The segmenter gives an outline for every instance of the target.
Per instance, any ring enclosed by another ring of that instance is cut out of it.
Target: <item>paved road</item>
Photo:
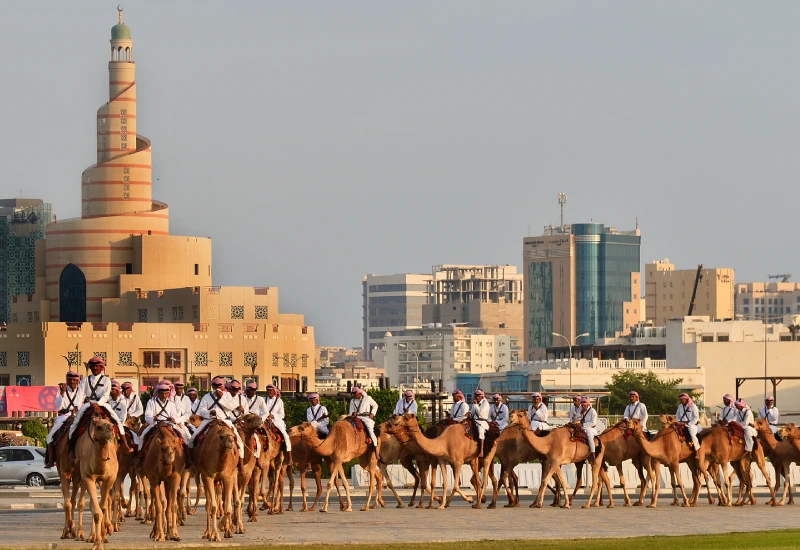
[[[464,541],[481,539],[498,540],[597,537],[624,537],[646,535],[678,535],[779,529],[797,527],[797,510],[793,507],[774,508],[764,505],[762,497],[758,505],[739,508],[721,508],[703,503],[697,508],[685,509],[668,506],[669,500],[656,509],[618,507],[614,509],[598,508],[587,510],[578,508],[586,501],[583,497],[576,498],[577,505],[568,510],[545,508],[536,510],[527,507],[531,497],[524,499],[525,506],[517,509],[473,510],[458,499],[449,510],[401,509],[392,508],[344,513],[332,506],[329,514],[288,512],[280,516],[260,515],[258,523],[246,523],[247,533],[226,540],[221,544],[248,545],[323,543],[333,544],[391,542]],[[63,517],[62,511],[37,510],[33,511],[3,511],[0,515],[0,530],[3,534],[3,546],[15,548],[44,548],[55,542],[59,548],[84,548],[83,543],[59,540]],[[128,519],[121,532],[113,535],[110,541],[116,549],[153,547],[149,534],[151,527]],[[156,544],[174,547],[208,545],[200,537],[205,526],[205,517],[202,506],[197,515],[191,517],[181,531],[182,541]],[[570,524],[585,525],[588,530],[578,533],[563,529]],[[363,505],[363,497],[354,501],[354,507]],[[88,535],[89,514],[84,521]]]

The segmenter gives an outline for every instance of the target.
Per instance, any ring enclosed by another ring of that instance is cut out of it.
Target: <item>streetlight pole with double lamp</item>
[[[414,383],[414,388],[416,391],[419,378],[419,352],[428,349],[435,349],[435,345],[430,345],[420,349],[421,350],[417,350],[409,346],[408,342],[399,342],[395,344],[398,348],[404,347],[407,351],[411,351],[415,356],[416,375]]]
[[[568,345],[569,353],[569,388],[570,394],[572,391],[572,371],[571,367],[572,363],[572,346],[576,344],[576,343],[579,338],[589,336],[589,333],[585,333],[578,335],[571,341],[565,336],[561,334],[553,332],[552,335],[564,339]]]

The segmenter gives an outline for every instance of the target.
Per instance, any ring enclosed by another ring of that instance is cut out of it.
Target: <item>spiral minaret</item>
[[[109,101],[97,110],[97,163],[83,171],[81,183],[81,217],[49,224],[46,233],[44,272],[38,275],[46,277],[47,298],[50,302],[50,321],[102,321],[102,301],[120,297],[121,293],[138,288],[210,284],[210,267],[201,274],[198,266],[192,270],[192,277],[161,272],[157,262],[148,262],[144,255],[145,244],[140,236],[169,236],[169,212],[166,204],[152,200],[151,141],[137,133],[137,116],[135,66],[130,28],[123,23],[122,11],[119,7],[119,22],[111,28],[109,72]],[[192,259],[195,263],[210,262],[210,242],[201,245],[203,260]],[[161,241],[151,240],[149,246],[162,248],[176,246],[176,241]],[[75,295],[85,291],[85,305],[76,306]],[[196,250],[184,247],[187,262],[197,254]],[[65,310],[64,300],[74,304]]]

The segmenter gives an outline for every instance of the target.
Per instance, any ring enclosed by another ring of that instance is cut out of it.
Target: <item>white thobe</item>
[[[216,419],[220,420],[230,427],[234,434],[236,439],[240,458],[244,458],[244,445],[238,431],[233,425],[227,417],[230,411],[237,406],[229,392],[223,392],[221,396],[216,396],[216,392],[213,391],[203,396],[201,400],[196,414],[204,419],[203,421],[188,441],[188,447],[193,448],[197,437],[210,423]],[[216,411],[216,416],[211,414],[211,410]]]
[[[83,406],[84,396],[83,391],[80,384],[74,391],[66,387],[64,395],[59,394],[56,398],[56,406],[58,410],[58,415],[51,430],[49,432],[46,438],[47,444],[51,443],[54,435],[59,430],[66,420],[74,414],[74,408]]]
[[[760,409],[759,413],[759,417],[767,419],[770,429],[774,435],[778,430],[779,415],[779,411],[777,407],[773,406],[769,408],[765,406]]]
[[[695,450],[699,450],[700,445],[697,436],[698,428],[697,423],[699,419],[699,414],[696,405],[692,404],[687,406],[682,403],[678,406],[676,414],[676,420],[685,424],[692,440]]]
[[[271,414],[273,424],[282,434],[284,438],[287,451],[291,451],[291,444],[284,419],[285,417],[284,405],[282,399],[276,395],[274,398],[267,397],[264,401],[267,420]]]
[[[456,422],[460,422],[464,420],[467,416],[469,412],[469,408],[464,400],[456,401],[452,406],[450,412],[450,418]]]
[[[328,411],[326,407],[320,404],[307,408],[307,421],[311,423],[319,433],[328,434],[329,432],[329,424]]]
[[[746,451],[752,451],[754,444],[754,439],[757,434],[754,427],[754,418],[751,408],[744,409],[738,410],[737,409],[735,421],[744,427],[745,445]]]
[[[486,399],[482,399],[477,403],[473,403],[470,409],[470,414],[477,428],[479,439],[483,440],[485,437],[485,433],[488,429],[488,423],[490,416],[490,405]]]
[[[583,429],[587,436],[587,440],[590,452],[595,453],[595,444],[594,439],[597,435],[597,432],[595,428],[597,421],[597,411],[590,406],[584,410],[581,406],[581,416],[579,420],[581,423]]]
[[[507,405],[503,403],[499,404],[500,405],[494,404],[491,407],[491,419],[498,424],[501,431],[507,427],[509,419],[509,411]]]
[[[86,403],[81,406],[70,428],[69,436],[72,436],[86,410],[90,409],[91,403],[95,403],[104,408],[109,415],[110,419],[114,420],[118,426],[120,434],[124,433],[124,424],[120,422],[117,416],[108,404],[111,387],[111,379],[105,375],[101,374],[96,376],[92,374],[83,378],[81,382],[81,388],[84,394]]]
[[[631,403],[626,406],[623,417],[628,420],[635,418],[640,419],[643,430],[647,429],[648,412],[646,407],[640,400],[635,403]]]
[[[363,421],[369,435],[372,440],[373,445],[377,446],[377,439],[375,435],[374,428],[375,423],[374,419],[369,416],[370,414],[375,415],[378,409],[378,405],[370,396],[365,394],[361,399],[351,399],[349,406],[349,414],[357,416]]]
[[[545,430],[549,430],[548,417],[548,409],[544,403],[540,403],[537,407],[535,404],[530,405],[528,409],[528,415],[531,421],[531,430],[535,430],[540,429]]]
[[[410,402],[403,398],[399,399],[393,412],[394,415],[403,415],[409,413],[417,415],[418,407],[417,403],[415,399],[411,399]]]

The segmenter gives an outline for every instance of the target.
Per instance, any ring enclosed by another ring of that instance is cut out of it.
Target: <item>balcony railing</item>
[[[195,323],[193,324],[194,328],[194,332],[207,332],[208,330],[208,323]]]
[[[233,332],[233,324],[224,324],[220,323],[222,324],[218,324],[218,331],[221,332]]]

